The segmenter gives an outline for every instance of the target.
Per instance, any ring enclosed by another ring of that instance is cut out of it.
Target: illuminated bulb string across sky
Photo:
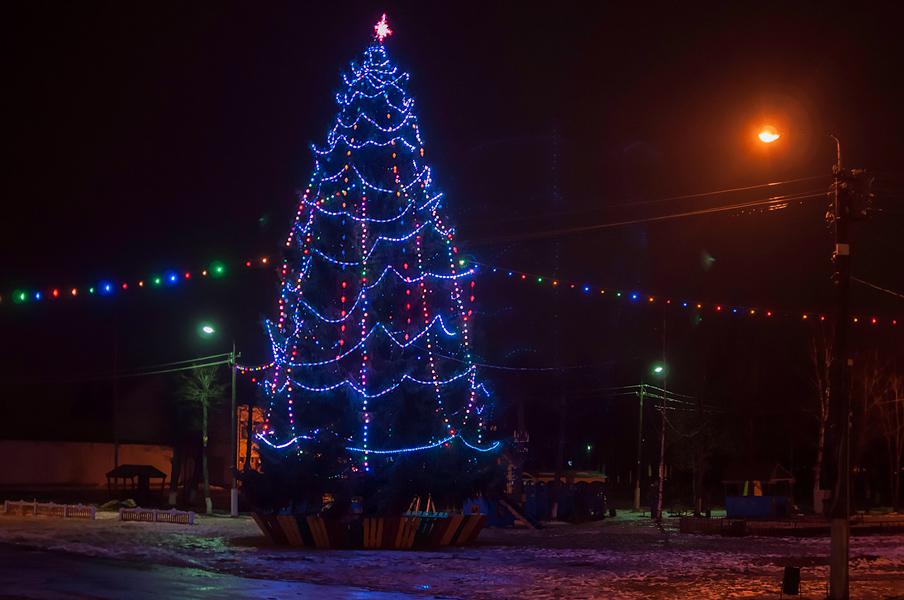
[[[407,276],[389,266],[369,287],[378,287],[384,277],[396,277],[408,283],[416,283],[426,278],[448,279],[469,277],[478,274],[503,277],[515,284],[530,283],[552,289],[563,288],[602,299],[624,301],[636,306],[660,307],[663,303],[676,309],[704,311],[710,313],[749,317],[766,321],[773,317],[790,318],[803,321],[825,321],[827,312],[814,308],[793,311],[769,306],[673,298],[661,293],[622,291],[615,287],[584,283],[559,278],[553,275],[511,269],[471,260],[459,259],[459,265],[467,268],[461,269],[454,275],[424,273],[416,277]],[[0,294],[0,306],[16,307],[35,302],[76,301],[92,298],[100,300],[138,292],[164,291],[184,282],[215,280],[225,277],[230,270],[224,261],[214,261],[211,266],[190,270],[165,272],[168,276],[158,275],[115,282],[103,280],[99,283],[72,287],[48,287],[42,290],[32,288],[15,290]],[[867,314],[853,314],[849,321],[854,325],[869,325],[874,329],[886,326],[897,328],[901,319],[896,315]],[[229,265],[238,268],[271,269],[270,257],[263,256]],[[304,306],[329,322],[339,323],[351,319],[351,310],[346,317],[333,318],[305,301]],[[239,367],[245,371],[254,372],[263,370],[259,367]],[[900,296],[897,292],[879,287],[883,293]],[[876,284],[855,280],[875,289]],[[357,296],[353,308],[360,301]]]

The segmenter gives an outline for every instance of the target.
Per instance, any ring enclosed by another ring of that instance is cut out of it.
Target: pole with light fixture
[[[665,406],[666,398],[664,394],[660,401],[660,412],[661,420],[658,477],[657,497],[654,517],[658,523],[661,523],[662,519],[664,484],[665,474],[665,459],[666,427]],[[664,379],[667,371],[665,365],[661,363],[652,365],[651,372],[654,376]]]
[[[638,424],[637,447],[636,456],[633,507],[634,512],[639,512],[641,508],[641,490],[642,468],[643,434],[643,427],[644,405],[647,392],[647,385],[642,379],[638,389]],[[651,366],[650,372],[653,376],[660,377],[665,373],[665,365],[658,363]],[[659,494],[661,495],[663,489],[659,488]],[[651,507],[651,513],[654,511]]]
[[[646,388],[645,384],[641,383],[638,393],[639,399],[638,433],[637,442],[636,467],[636,472],[634,490],[634,504],[633,509],[640,512],[641,502],[642,457],[643,439],[643,418],[644,404]]]
[[[851,250],[850,225],[852,221],[866,217],[873,197],[871,190],[872,181],[864,169],[843,169],[840,141],[835,135],[828,135],[835,142],[835,162],[832,169],[833,177],[831,189],[832,204],[827,218],[834,228],[835,244],[832,256],[835,291],[835,308],[833,352],[830,368],[829,390],[832,430],[838,450],[838,466],[831,512],[831,535],[829,597],[833,600],[847,600],[849,596],[849,555],[851,478],[850,473],[850,372],[854,362],[848,355],[847,330],[850,319],[849,296],[851,273]],[[770,144],[782,137],[774,127],[764,127],[758,135],[761,142]]]
[[[231,377],[230,442],[230,469],[229,467],[231,485],[230,490],[230,517],[238,517],[238,496],[236,472],[237,457],[236,404],[236,346],[233,338],[231,351],[229,355],[229,362]],[[217,334],[217,328],[209,323],[202,323],[199,328],[200,335],[205,338],[209,338]]]
[[[833,168],[833,205],[832,218],[835,236],[835,248],[833,253],[836,312],[835,316],[834,347],[830,375],[830,410],[834,414],[833,422],[836,440],[839,446],[837,475],[831,515],[830,586],[829,595],[833,600],[846,600],[849,596],[849,552],[850,484],[849,444],[850,438],[850,396],[848,383],[852,361],[847,355],[847,329],[849,317],[849,298],[851,258],[849,228],[851,213],[850,199],[841,160],[840,141],[834,136],[830,136],[836,143],[836,162]]]

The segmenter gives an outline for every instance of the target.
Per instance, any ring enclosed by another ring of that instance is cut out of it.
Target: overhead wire
[[[654,204],[670,201],[699,198],[743,191],[748,191],[756,189],[760,189],[801,182],[819,179],[828,178],[828,175],[816,175],[775,182],[724,189],[715,191],[673,196],[657,199],[611,205],[606,208],[615,207],[636,206]]]
[[[662,393],[669,394],[686,398],[693,400],[694,396],[683,394],[669,390],[664,389],[650,384],[642,383],[640,384],[634,384],[622,386],[614,386],[603,388],[598,391],[633,390],[643,387],[647,389],[652,389]]]
[[[864,280],[857,277],[851,276],[851,280],[871,288],[885,293],[900,299],[904,299],[904,294],[885,288],[873,283]]]
[[[157,368],[190,363],[195,363],[222,357],[230,356],[232,354],[228,352],[208,356],[163,363],[152,364],[125,370],[126,373],[133,371],[140,371],[148,369],[155,369]]]
[[[170,369],[151,371],[146,371],[122,374],[117,374],[110,378],[120,378],[146,376],[170,373],[195,369],[226,364],[230,364],[231,360],[227,359],[224,360],[202,364],[194,364]]]
[[[231,360],[227,359],[225,360],[206,362],[199,364],[191,364],[175,368],[146,371],[140,371],[125,373],[115,373],[65,379],[57,381],[52,381],[24,382],[28,384],[58,385],[96,381],[102,381],[126,378],[148,376],[172,373],[219,365],[230,364]],[[22,384],[22,381],[10,383]]]
[[[500,221],[494,221],[495,223],[520,221],[539,218],[546,219],[550,217],[567,216],[572,216],[603,211],[607,209],[643,206],[675,201],[702,198],[780,186],[789,184],[828,178],[828,175],[816,175],[814,176],[804,177],[753,185],[736,187],[710,191],[664,197],[655,199],[634,201],[603,205],[592,209],[569,211],[564,211],[553,213],[545,213],[541,215],[526,215],[514,217]]]
[[[670,220],[745,209],[796,201],[801,201],[825,197],[825,191],[812,191],[774,196],[764,199],[668,214],[589,225],[520,234],[499,238],[489,238],[482,240],[469,240],[470,245],[481,245],[492,243],[523,241],[583,233],[629,225],[665,221]]]

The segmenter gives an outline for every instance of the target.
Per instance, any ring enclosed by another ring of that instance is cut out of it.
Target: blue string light
[[[444,386],[454,382],[472,373],[477,368],[472,366],[465,370],[444,380],[421,380],[406,374],[401,377],[399,381],[377,392],[368,393],[366,390],[357,385],[352,381],[347,379],[331,385],[323,386],[310,386],[297,381],[292,379],[292,385],[309,392],[320,393],[326,393],[344,387],[349,387],[362,397],[372,399],[384,396],[399,388],[406,380],[419,385],[429,385]]]
[[[457,274],[447,275],[432,273],[425,273],[417,277],[408,277],[403,275],[392,266],[387,266],[376,281],[372,284],[366,286],[360,290],[352,304],[346,311],[347,315],[336,318],[331,318],[324,315],[303,299],[299,299],[299,304],[307,309],[309,312],[322,321],[333,324],[344,322],[351,319],[356,309],[364,298],[366,298],[366,293],[375,288],[380,284],[387,273],[392,272],[400,280],[406,283],[411,284],[420,282],[430,278],[451,280],[470,276],[474,273],[474,269],[470,269],[464,272]],[[290,289],[294,291],[297,289],[292,287]]]
[[[393,333],[381,323],[376,324],[361,340],[348,350],[332,359],[310,362],[292,362],[284,361],[287,366],[296,367],[316,367],[338,362],[350,355],[363,346],[370,337],[376,332],[380,330],[386,333],[387,337],[400,348],[406,348],[413,345],[422,337],[438,322],[442,331],[449,337],[455,336],[456,332],[448,329],[443,320],[441,315],[438,315],[423,329],[407,341],[398,341]],[[272,344],[274,347],[274,353],[284,355],[286,352],[278,352],[276,348],[278,344]],[[274,341],[271,336],[271,343]]]
[[[442,194],[433,192],[431,167],[423,163],[424,150],[413,102],[404,89],[410,77],[390,63],[383,44],[373,43],[342,78],[347,88],[336,95],[340,110],[322,146],[311,146],[315,164],[308,188],[302,194],[285,246],[291,249],[279,271],[281,282],[277,316],[264,322],[271,346],[272,362],[243,370],[260,376],[258,383],[268,399],[266,436],[259,438],[268,446],[281,451],[328,434],[348,441],[347,451],[363,455],[358,465],[368,472],[371,456],[428,450],[458,438],[470,449],[487,452],[499,446],[483,444],[489,394],[471,358],[471,323],[475,267],[464,264],[453,241],[455,229],[446,225],[440,212]],[[402,388],[404,384],[433,389],[436,443],[393,449],[379,449],[391,439],[404,439],[404,425],[387,429],[378,424],[368,401],[380,399],[381,405],[417,391]],[[310,397],[358,410],[359,432],[326,430],[308,437],[297,433],[303,414],[305,426],[318,425]],[[367,383],[396,365],[406,373],[376,387]],[[449,361],[465,363],[464,370],[452,371]]]
[[[393,449],[367,449],[355,447],[345,447],[349,452],[367,453],[381,455],[401,454],[432,449],[439,447],[458,439],[465,445],[474,450],[481,452],[489,452],[498,448],[502,444],[498,441],[494,442],[486,447],[480,447],[469,442],[459,435],[452,435],[432,443],[419,446]]]

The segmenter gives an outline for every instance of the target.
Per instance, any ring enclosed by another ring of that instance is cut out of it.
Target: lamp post
[[[840,143],[837,137],[830,136],[836,142],[836,162],[833,168],[833,211],[835,246],[833,254],[836,300],[834,340],[834,355],[831,362],[830,383],[830,395],[836,439],[839,445],[837,480],[835,488],[838,492],[833,500],[831,521],[830,582],[830,597],[834,600],[846,600],[849,596],[849,542],[850,494],[850,414],[849,367],[851,362],[847,355],[847,330],[849,318],[849,298],[851,258],[849,228],[851,213],[851,198],[845,183],[847,176],[842,168]]]
[[[238,517],[238,495],[236,473],[237,454],[236,409],[236,346],[233,338],[231,351],[229,355],[229,360],[231,380],[230,384],[231,392],[230,429],[230,476],[231,480],[230,497],[230,517]],[[199,328],[199,334],[205,338],[210,338],[218,334],[215,326],[209,323],[202,323]]]
[[[662,516],[663,494],[664,488],[665,466],[665,449],[666,433],[665,410],[665,395],[660,401],[661,430],[660,431],[660,457],[658,471],[658,486],[655,518],[657,522],[661,522]],[[651,368],[651,374],[664,380],[667,372],[665,365],[661,363],[656,363]]]
[[[636,462],[636,469],[634,487],[634,500],[633,509],[639,512],[641,504],[642,453],[643,443],[643,426],[644,404],[647,393],[647,384],[641,381],[638,391],[639,406],[638,427]],[[655,377],[663,377],[667,368],[661,363],[655,363],[650,368],[650,374]],[[664,449],[664,431],[662,435],[660,454],[660,471],[663,471]],[[661,495],[662,489],[660,484],[659,493]]]
[[[832,208],[829,218],[834,226],[835,244],[832,259],[834,268],[835,302],[833,355],[830,367],[829,390],[831,402],[832,425],[838,449],[838,469],[831,514],[831,537],[829,589],[829,598],[836,600],[847,600],[849,596],[849,577],[850,459],[850,402],[849,379],[852,361],[847,354],[847,328],[850,320],[849,301],[851,258],[850,227],[851,221],[865,214],[866,206],[857,207],[863,214],[854,210],[855,195],[849,185],[867,174],[864,170],[845,170],[842,165],[840,141],[835,135],[828,135],[835,143],[835,162],[832,169]],[[762,143],[772,143],[781,137],[776,128],[766,127],[757,135]],[[870,200],[871,194],[867,191],[866,201]]]

